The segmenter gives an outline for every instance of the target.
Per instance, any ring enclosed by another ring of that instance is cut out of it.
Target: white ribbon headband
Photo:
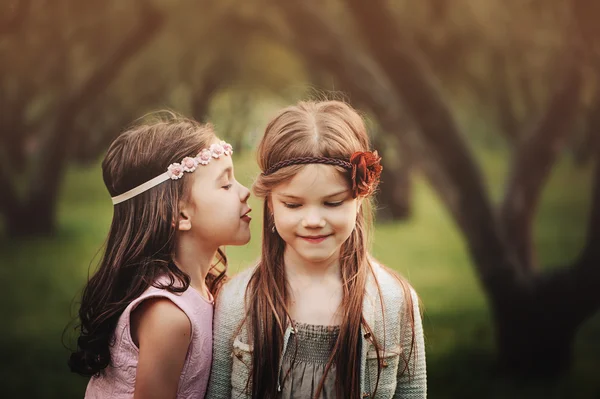
[[[179,163],[174,163],[169,165],[167,171],[160,175],[126,192],[111,198],[113,205],[118,204],[134,197],[170,179],[175,180],[179,179],[183,176],[184,172],[193,172],[200,165],[208,165],[212,158],[218,159],[223,155],[229,156],[233,153],[233,149],[231,145],[223,141],[218,144],[213,144],[207,149],[203,149],[194,157],[186,157]]]

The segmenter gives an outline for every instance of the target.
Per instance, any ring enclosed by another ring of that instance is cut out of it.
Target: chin
[[[311,262],[317,263],[329,260],[333,255],[333,253],[315,252],[309,252],[311,253],[303,252],[299,252],[299,256],[306,261]]]
[[[243,245],[247,244],[250,240],[251,238],[251,234],[249,230],[246,234],[242,234],[240,235],[235,239],[228,245]]]

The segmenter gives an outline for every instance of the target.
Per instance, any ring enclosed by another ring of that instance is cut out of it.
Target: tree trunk
[[[537,263],[534,256],[533,235],[533,221],[544,185],[560,153],[563,149],[567,139],[572,133],[575,120],[578,115],[580,91],[582,86],[581,77],[575,65],[569,64],[567,68],[562,84],[558,87],[549,102],[548,106],[534,130],[527,135],[523,134],[520,142],[516,147],[503,200],[499,209],[500,223],[509,246],[513,254],[518,257],[520,265],[528,270],[534,269]]]
[[[600,144],[600,91],[597,90],[595,95],[587,111],[585,130],[582,132],[580,140],[574,145],[574,154],[575,162],[579,165],[584,165],[593,159],[595,150]]]
[[[411,165],[405,162],[401,162],[395,167],[390,167],[391,162],[386,162],[385,166],[382,172],[380,188],[377,197],[377,208],[378,220],[390,220],[399,221],[409,219],[412,213],[412,192],[411,173],[412,169]]]
[[[0,210],[5,216],[8,233],[12,235],[23,236],[52,233],[55,229],[55,213],[58,194],[66,166],[74,130],[73,125],[78,113],[91,102],[114,80],[125,65],[152,39],[162,26],[163,16],[150,5],[140,1],[140,23],[117,47],[114,52],[102,63],[97,68],[73,95],[65,99],[58,109],[55,122],[44,146],[39,146],[44,149],[36,155],[37,160],[24,199],[17,196],[11,173],[10,165],[0,164],[0,182],[6,193],[0,194]]]
[[[577,329],[600,309],[600,248],[598,244],[600,240],[600,143],[594,147],[596,164],[594,173],[590,214],[585,246],[580,257],[573,265],[534,275],[523,290],[507,292],[505,296],[491,298],[497,333],[496,340],[499,352],[500,365],[504,370],[521,375],[556,376],[568,370],[572,359],[572,351]]]
[[[584,263],[578,262],[575,266],[565,267],[535,276],[530,283],[529,288],[516,293],[512,291],[510,300],[504,299],[504,306],[497,306],[494,313],[497,336],[496,341],[499,354],[499,363],[501,370],[519,376],[555,377],[569,370],[572,362],[573,349],[576,333],[581,324],[595,313],[600,305],[600,300],[597,293],[600,288],[600,275],[596,260],[588,259]]]
[[[11,237],[29,237],[39,235],[50,235],[55,229],[55,219],[56,197],[50,194],[43,197],[38,197],[34,200],[24,204],[20,204],[17,208],[7,210],[5,214],[5,224],[7,234]]]
[[[564,301],[564,294],[560,280],[557,276],[554,281],[560,284],[550,284],[539,281],[531,281],[528,288],[508,293],[502,298],[496,297],[493,315],[496,334],[496,342],[500,371],[515,376],[546,376],[551,377],[559,375],[569,368],[575,329],[572,322],[560,318]]]
[[[580,324],[598,310],[600,297],[597,293],[600,283],[597,261],[580,262],[575,266],[539,275],[525,270],[522,257],[516,256],[489,200],[479,169],[464,141],[447,105],[438,91],[434,78],[416,50],[404,41],[384,1],[372,0],[367,3],[359,0],[347,0],[346,2],[371,48],[372,52],[418,126],[418,131],[428,150],[428,154],[436,165],[442,170],[444,179],[455,195],[447,197],[439,196],[451,212],[464,235],[475,267],[490,302],[497,334],[496,338],[501,366],[512,374],[549,376],[558,374],[569,367],[574,335]],[[546,168],[552,165],[555,158],[553,148],[536,148],[523,152],[523,161],[529,151],[540,151],[541,173],[524,171],[533,175],[535,190],[542,183],[547,172]],[[566,89],[567,97],[577,96],[579,85],[576,78],[574,84]],[[555,133],[564,133],[573,115],[569,109],[568,116]],[[523,169],[522,165],[515,168],[515,176]],[[555,106],[565,100],[558,98]],[[595,193],[594,201],[600,202]],[[537,201],[537,195],[531,197]]]
[[[16,34],[23,26],[26,21],[31,8],[31,0],[21,0],[17,2],[17,3],[13,12],[8,17],[4,16],[0,22],[0,36],[12,34]]]
[[[339,32],[332,25],[327,23],[326,18],[316,5],[301,1],[276,2],[282,10],[294,32],[293,47],[298,48],[303,55],[313,65],[317,65],[329,72],[337,79],[336,84],[347,94],[354,105],[371,111],[376,117],[383,131],[395,132],[394,136],[388,136],[385,140],[375,137],[374,146],[384,158],[384,166],[378,199],[378,220],[390,219],[399,220],[409,218],[411,211],[411,174],[414,168],[412,159],[421,158],[420,145],[416,142],[414,124],[410,121],[382,72],[377,68],[376,64],[368,61],[368,57],[359,54],[363,49],[356,48]],[[433,185],[440,188],[430,169],[425,169],[425,174],[433,181]],[[391,141],[395,141],[392,151],[384,151]]]
[[[403,98],[403,103],[417,124],[419,135],[425,144],[427,156],[442,174],[450,195],[439,195],[452,214],[465,237],[480,280],[488,295],[495,295],[494,290],[511,290],[524,283],[521,272],[506,250],[506,242],[497,224],[496,216],[484,184],[481,173],[461,134],[450,110],[439,91],[434,77],[428,67],[401,35],[384,0],[372,0],[367,3],[360,0],[346,0],[347,4],[371,48],[374,57],[385,72],[397,94]]]
[[[389,151],[387,150],[390,146],[399,147],[394,145],[395,137],[383,137],[380,131],[374,138],[374,146],[383,158],[383,164],[384,166],[381,177],[381,181],[377,195],[377,219],[386,221],[397,220],[406,220],[411,216],[412,210],[412,183],[411,178],[413,167],[413,162],[408,157],[407,151],[400,151],[396,148]]]
[[[206,122],[211,101],[217,90],[223,86],[232,75],[232,68],[231,63],[226,57],[218,56],[209,66],[201,77],[201,84],[195,90],[192,97],[192,117],[196,120],[202,122]]]
[[[498,363],[501,373],[519,377],[541,377],[550,378],[562,375],[571,367],[574,340],[577,326],[570,322],[557,322],[555,313],[548,309],[552,301],[545,301],[533,298],[522,298],[516,307],[497,313],[495,319],[496,335],[496,344],[498,352]]]

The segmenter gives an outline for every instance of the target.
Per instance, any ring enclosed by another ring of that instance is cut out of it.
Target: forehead
[[[345,176],[341,173],[333,165],[310,164],[302,167],[300,171],[289,180],[278,185],[272,191],[277,194],[287,194],[299,197],[320,197],[332,193],[338,192],[349,189],[349,184]]]
[[[193,173],[195,180],[200,180],[204,182],[213,181],[217,179],[222,176],[224,171],[228,169],[233,173],[233,164],[231,155],[222,155],[217,159],[213,157],[208,165],[199,165]]]

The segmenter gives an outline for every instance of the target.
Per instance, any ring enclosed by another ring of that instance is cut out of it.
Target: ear
[[[178,230],[181,231],[187,231],[191,230],[192,224],[190,215],[187,209],[182,209],[179,214],[178,219]]]

